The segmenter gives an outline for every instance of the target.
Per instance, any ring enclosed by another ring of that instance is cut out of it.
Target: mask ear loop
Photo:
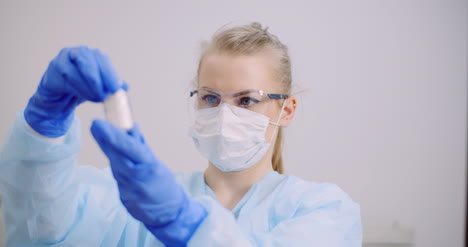
[[[283,111],[284,111],[285,103],[287,99],[284,99],[284,100],[281,107],[280,113],[276,122],[271,122],[271,121],[268,123],[275,125],[275,128],[273,133],[270,139],[269,143],[272,143],[273,139],[276,135],[278,130],[278,128],[280,125],[279,123],[281,119]]]

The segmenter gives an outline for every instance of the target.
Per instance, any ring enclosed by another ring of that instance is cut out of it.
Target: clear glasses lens
[[[268,105],[264,102],[269,102],[270,98],[263,91],[255,90],[246,90],[237,92],[229,93],[223,93],[208,89],[204,88],[200,88],[192,92],[192,103],[195,109],[203,109],[216,107],[223,103],[228,103],[232,105],[254,111],[260,113],[264,113]]]
[[[221,104],[221,97],[222,96],[217,93],[208,90],[202,89],[198,89],[196,94],[193,96],[196,97],[196,108],[201,109],[207,108],[216,107],[220,104]]]
[[[234,101],[235,104],[240,107],[247,108],[255,107],[255,105],[264,101],[268,100],[268,99],[265,95],[261,94],[257,91],[243,91],[245,92],[240,92],[233,95]]]
[[[267,96],[260,91],[250,90],[242,91],[231,94],[227,94],[223,95],[214,91],[206,89],[198,89],[196,93],[193,97],[196,97],[196,108],[201,109],[215,107],[219,106],[222,102],[227,103],[240,107],[249,109],[250,108],[255,108],[259,104],[269,99]]]

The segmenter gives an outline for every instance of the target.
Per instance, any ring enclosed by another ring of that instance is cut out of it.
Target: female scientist
[[[153,153],[137,127],[125,131],[106,121],[95,119],[90,130],[97,142],[110,161],[111,173],[88,166],[78,166],[76,160],[80,147],[79,121],[74,117],[75,108],[84,101],[101,102],[123,87],[108,58],[98,51],[85,47],[65,48],[52,60],[24,111],[19,112],[15,123],[8,136],[0,158],[0,185],[8,246],[328,246],[361,246],[361,226],[359,206],[345,193],[335,185],[308,182],[293,176],[282,175],[283,166],[281,155],[282,129],[292,122],[296,108],[296,98],[291,95],[291,67],[287,47],[258,23],[218,31],[204,49],[198,67],[196,86],[190,94],[196,110],[195,118],[189,133],[199,151],[208,161],[208,168],[203,172],[174,175]]]

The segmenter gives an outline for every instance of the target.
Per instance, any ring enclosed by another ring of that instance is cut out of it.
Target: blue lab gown
[[[27,126],[22,112],[19,112],[15,123],[8,136],[0,157],[0,192],[6,229],[7,246],[164,246],[142,224],[130,216],[119,199],[116,183],[108,169],[101,170],[90,166],[78,166],[76,160],[80,147],[79,121],[75,120],[72,127],[60,141],[52,140],[39,136]],[[253,185],[232,211],[227,210],[218,202],[214,193],[205,183],[202,171],[189,174],[176,174],[177,179],[191,197],[203,204],[208,212],[207,218],[203,221],[190,240],[189,246],[267,246],[356,247],[361,246],[362,238],[360,212],[359,206],[344,192],[334,184],[308,182],[294,176],[287,176],[272,172]]]

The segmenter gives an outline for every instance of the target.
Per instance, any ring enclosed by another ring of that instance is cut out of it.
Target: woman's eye
[[[260,101],[250,97],[244,97],[239,100],[239,105],[243,107],[251,106],[252,105],[259,102]]]
[[[218,103],[218,97],[214,95],[204,95],[202,98],[202,100],[208,104],[214,104]]]

